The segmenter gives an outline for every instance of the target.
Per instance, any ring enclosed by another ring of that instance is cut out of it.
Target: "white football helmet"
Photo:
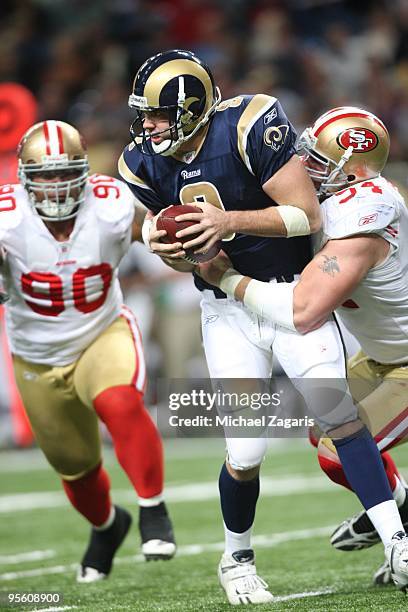
[[[60,221],[72,218],[77,214],[79,206],[84,202],[84,191],[89,169],[85,143],[81,135],[73,126],[61,121],[48,120],[35,124],[23,136],[18,147],[18,176],[29,195],[32,204],[42,219],[50,221]],[[59,181],[51,181],[56,177]]]
[[[382,121],[372,113],[355,107],[339,107],[330,110],[318,118],[312,127],[307,127],[301,135],[297,146],[298,152],[302,155],[305,166],[317,189],[319,195],[325,194],[339,190],[353,183],[378,176],[384,167],[388,157],[390,142],[388,131]]]

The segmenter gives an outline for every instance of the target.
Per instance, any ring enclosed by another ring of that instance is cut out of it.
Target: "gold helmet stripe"
[[[260,116],[276,103],[276,98],[262,94],[257,94],[252,99],[242,114],[237,124],[238,146],[239,153],[249,171],[253,174],[253,171],[250,164],[249,158],[246,152],[247,139],[251,129]]]
[[[118,170],[123,179],[132,184],[144,189],[151,189],[145,182],[134,174],[129,168],[124,158],[123,152],[119,159],[118,164]]]
[[[154,70],[146,82],[143,94],[146,97],[148,106],[155,107],[160,107],[160,95],[164,86],[172,79],[184,75],[191,75],[197,78],[203,84],[206,93],[207,107],[211,106],[213,99],[213,90],[211,80],[206,70],[199,64],[187,59],[177,59],[166,62]]]

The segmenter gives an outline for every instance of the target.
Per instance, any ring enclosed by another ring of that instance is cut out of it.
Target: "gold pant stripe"
[[[126,320],[133,337],[136,353],[136,362],[135,373],[133,377],[132,382],[138,390],[144,393],[147,384],[146,373],[146,368],[141,334],[135,318],[133,314],[126,306],[122,306],[121,316]]]

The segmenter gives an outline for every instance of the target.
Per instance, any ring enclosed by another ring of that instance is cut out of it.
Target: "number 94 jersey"
[[[31,362],[49,365],[66,365],[75,361],[90,343],[119,316],[123,300],[117,276],[119,262],[129,247],[134,210],[134,197],[124,183],[108,176],[93,175],[88,180],[85,190],[85,199],[76,216],[74,228],[67,242],[58,242],[32,207],[27,193],[21,185],[7,185],[0,188],[0,246],[5,256],[1,269],[5,287],[10,297],[6,307],[6,321],[12,352]]]

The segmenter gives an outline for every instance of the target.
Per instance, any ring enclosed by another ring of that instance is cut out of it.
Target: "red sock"
[[[86,475],[76,480],[69,481],[63,479],[62,481],[65,492],[71,503],[92,525],[99,526],[108,520],[111,508],[110,489],[110,483],[108,475],[100,463],[99,465]]]
[[[337,454],[323,444],[319,444],[318,449],[318,460],[321,468],[332,481],[345,487],[352,490],[345,475],[340,461]]]
[[[105,390],[96,397],[93,403],[97,414],[106,425],[111,435],[118,460],[134,487],[138,495],[143,498],[149,498],[159,495],[163,489],[163,456],[161,440],[159,434],[144,405],[142,394],[134,386],[117,386]]]
[[[381,455],[386,473],[391,487],[391,490],[394,491],[396,484],[396,477],[399,477],[399,473],[396,465],[390,454],[387,452],[383,452]]]
[[[322,469],[332,481],[345,487],[352,490],[345,475],[341,464],[337,454],[332,451],[322,444],[319,444],[318,451],[318,460]],[[389,453],[383,452],[381,455],[388,480],[392,491],[395,489],[396,483],[396,479],[399,475],[396,465]]]

